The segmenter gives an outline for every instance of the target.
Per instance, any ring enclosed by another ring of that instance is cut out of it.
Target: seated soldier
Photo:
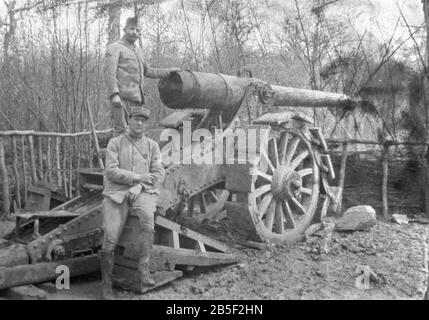
[[[145,136],[145,132],[150,114],[148,109],[141,107],[133,107],[130,111],[130,117],[129,128],[121,135],[112,139],[108,144],[106,156],[105,182],[103,208],[103,220],[104,236],[101,255],[101,266],[103,286],[103,299],[113,299],[112,280],[112,275],[114,263],[114,252],[128,216],[130,208],[138,216],[141,228],[139,243],[140,247],[140,252],[138,268],[140,285],[145,286],[155,286],[148,267],[154,238],[154,217],[159,197],[159,186],[163,183],[165,172],[162,163],[160,149],[157,143]]]

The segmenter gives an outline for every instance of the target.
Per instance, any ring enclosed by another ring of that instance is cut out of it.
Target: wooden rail
[[[0,212],[0,217],[4,214],[10,214],[11,204],[18,209],[23,208],[27,201],[28,186],[36,184],[41,181],[52,186],[67,198],[71,198],[77,195],[78,191],[79,178],[77,173],[82,166],[91,168],[95,165],[99,165],[100,161],[94,158],[97,153],[94,141],[94,132],[64,133],[28,131],[2,131],[0,135],[0,168],[1,196],[2,206]],[[96,131],[95,136],[112,134],[113,130]]]
[[[380,146],[382,147],[381,163],[382,179],[381,188],[382,210],[383,216],[387,219],[389,216],[388,191],[389,162],[393,161],[389,157],[389,148],[396,146],[417,146],[428,147],[429,142],[406,142],[390,141],[388,140],[383,142],[370,140],[352,139],[327,139],[327,144],[335,144],[342,145],[342,152],[340,172],[339,186],[341,193],[339,200],[339,204],[337,207],[337,214],[340,214],[342,207],[342,195],[344,191],[344,185],[347,162],[347,158],[349,154],[349,146],[353,144],[358,144]],[[429,191],[428,186],[426,185],[424,191],[426,195]],[[426,215],[429,215],[429,208],[426,208]],[[425,171],[429,167],[427,163],[425,163]]]

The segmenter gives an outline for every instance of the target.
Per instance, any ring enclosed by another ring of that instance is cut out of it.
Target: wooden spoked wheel
[[[303,233],[311,222],[316,210],[319,196],[320,183],[319,168],[319,154],[312,146],[308,139],[301,133],[290,130],[285,130],[280,132],[272,131],[268,140],[268,147],[261,151],[254,164],[252,172],[253,176],[252,191],[248,197],[250,213],[259,237],[263,240],[278,242],[293,241]]]

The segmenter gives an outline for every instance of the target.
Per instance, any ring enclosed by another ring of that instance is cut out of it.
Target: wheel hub
[[[299,194],[301,187],[301,178],[299,174],[293,170],[286,166],[279,166],[274,172],[271,185],[274,198],[279,201],[281,201],[295,197]]]

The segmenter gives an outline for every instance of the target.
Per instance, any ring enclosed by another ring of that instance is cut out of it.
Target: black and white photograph
[[[429,300],[429,0],[0,0],[0,300],[112,300],[141,301],[162,319],[234,317],[242,318],[284,314],[290,300]],[[279,312],[265,303],[281,302]]]

